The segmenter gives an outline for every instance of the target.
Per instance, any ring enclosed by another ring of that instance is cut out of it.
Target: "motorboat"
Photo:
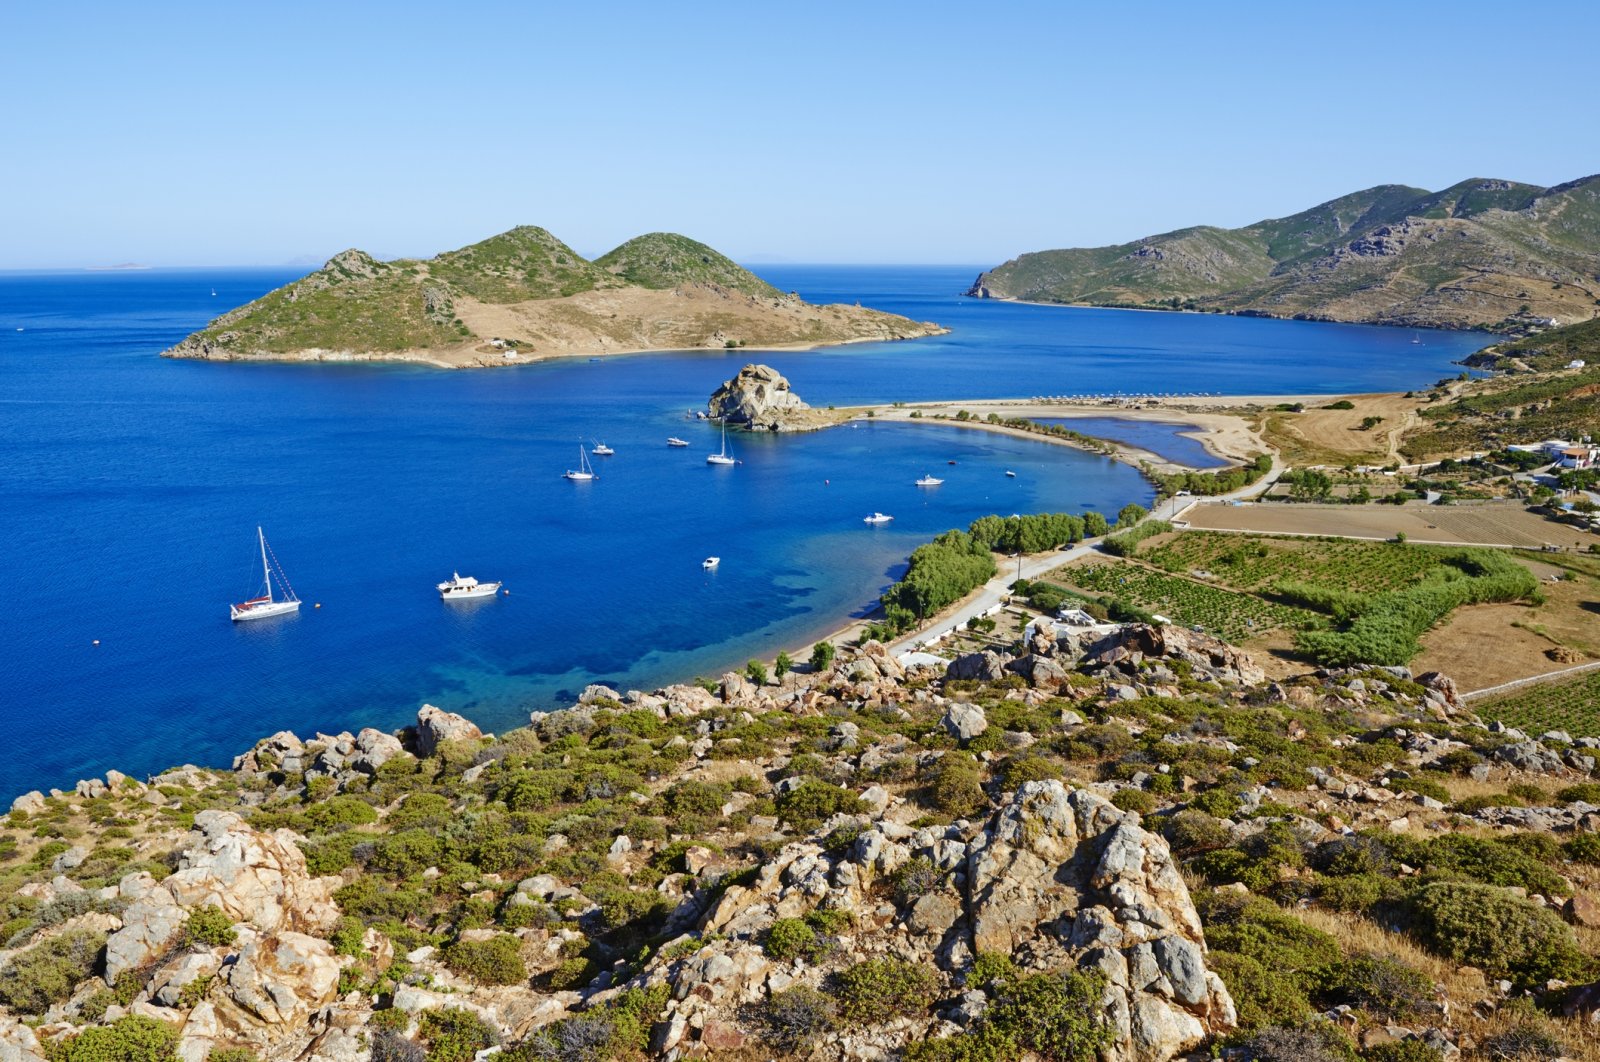
[[[602,442],[595,445],[592,450],[593,454],[600,456],[610,456],[615,454],[615,450]]]
[[[895,517],[879,512],[874,512],[873,514],[864,518],[865,523],[871,525],[878,525],[885,524],[892,521]]]
[[[667,441],[667,446],[675,448],[682,448],[690,446],[687,441],[677,437],[669,437]]]
[[[266,544],[262,528],[258,526],[258,538],[263,569],[264,587],[263,594],[241,603],[230,605],[230,617],[233,622],[257,620],[298,612],[301,602],[295,594]],[[273,590],[273,576],[275,567],[283,595],[275,598]]]
[[[720,558],[715,556],[709,556],[702,563],[702,568],[706,570],[714,570],[720,565]]]
[[[443,601],[464,600],[485,598],[495,596],[503,585],[500,581],[482,582],[472,577],[463,577],[456,571],[450,579],[436,585]]]
[[[915,481],[915,485],[919,487],[933,487],[943,484],[944,480],[940,478],[934,477],[930,474],[927,474]]]
[[[1016,478],[1016,473],[1011,470],[1005,470],[1005,476],[1009,478]]]

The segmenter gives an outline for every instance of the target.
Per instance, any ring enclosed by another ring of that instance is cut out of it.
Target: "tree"
[[[832,664],[836,650],[832,643],[825,641],[818,641],[813,647],[809,663],[813,672],[819,672],[827,670]]]
[[[793,663],[792,659],[786,651],[780,651],[776,657],[774,670],[777,677],[781,679],[792,670]]]
[[[747,662],[745,671],[750,681],[759,686],[766,685],[768,678],[767,670],[764,664],[758,660],[752,659]]]
[[[1100,537],[1108,533],[1110,529],[1108,523],[1103,515],[1093,511],[1083,514],[1084,533],[1087,538]]]
[[[1129,503],[1119,510],[1116,525],[1119,529],[1129,528],[1136,524],[1148,514],[1148,510],[1136,503]]]

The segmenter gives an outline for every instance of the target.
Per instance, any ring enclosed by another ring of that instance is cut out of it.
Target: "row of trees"
[[[1170,495],[1183,491],[1199,496],[1212,496],[1230,493],[1254,483],[1272,469],[1272,458],[1263,453],[1247,465],[1210,472],[1154,473],[1147,471],[1147,475],[1156,483],[1163,494]]]

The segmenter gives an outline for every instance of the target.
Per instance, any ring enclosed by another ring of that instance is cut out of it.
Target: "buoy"
[[[509,590],[504,590],[502,591],[504,595],[505,596],[509,596],[510,592]]]

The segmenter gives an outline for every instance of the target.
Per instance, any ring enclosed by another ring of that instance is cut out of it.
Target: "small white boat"
[[[1016,473],[1011,470],[1005,470],[1005,476],[1009,478],[1016,478]]]
[[[941,485],[945,480],[935,477],[930,474],[925,474],[923,477],[916,480],[915,485],[919,487],[931,487]]]
[[[719,453],[710,455],[706,458],[707,463],[713,465],[734,465],[737,461],[727,452],[726,435],[726,422],[722,426],[722,446]]]
[[[443,600],[463,600],[484,598],[495,596],[503,585],[500,581],[488,582],[481,582],[472,577],[461,577],[458,572],[453,574],[451,579],[437,584],[437,588]]]
[[[597,476],[588,462],[586,449],[580,445],[580,470],[567,470],[564,474],[564,478],[573,481],[589,481],[597,479]]]
[[[875,512],[871,515],[863,519],[865,523],[871,525],[876,525],[885,524],[892,521],[895,517],[879,512]]]
[[[595,455],[602,456],[610,456],[615,453],[614,449],[603,443],[599,443],[594,446],[592,451]]]
[[[709,556],[702,563],[702,568],[706,570],[714,570],[720,565],[720,558],[715,556]]]
[[[679,448],[688,447],[689,443],[685,440],[675,437],[669,437],[666,444],[670,447]]]
[[[273,569],[276,564],[275,557],[269,562],[269,553],[262,528],[258,526],[258,536],[263,567],[264,591],[262,595],[238,604],[230,604],[230,617],[233,622],[256,620],[297,612],[300,607],[300,602],[278,566],[278,578],[284,593],[283,597],[275,599],[273,593]]]

